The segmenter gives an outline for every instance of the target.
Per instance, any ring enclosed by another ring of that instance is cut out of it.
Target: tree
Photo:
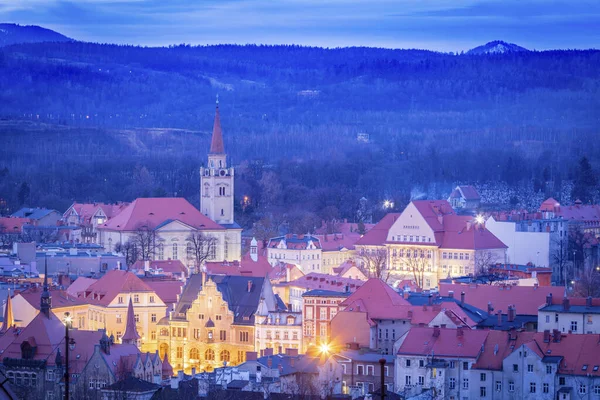
[[[30,196],[30,191],[31,193],[30,186],[25,182],[23,182],[20,187],[17,195],[18,199],[19,205],[22,206],[26,203]]]
[[[573,278],[576,278],[585,268],[591,254],[591,250],[595,245],[595,239],[593,235],[584,231],[581,226],[576,225],[570,227],[569,234],[569,242],[568,249],[570,258],[571,256],[573,270],[572,273]]]
[[[279,235],[280,222],[271,214],[266,216],[265,216],[258,221],[254,223],[252,228],[253,236],[258,240],[262,242],[263,248],[267,247],[268,240]]]
[[[217,239],[214,237],[206,235],[197,231],[190,234],[187,239],[189,244],[188,250],[190,250],[192,254],[188,254],[194,261],[194,265],[196,273],[200,273],[200,268],[206,260],[214,258],[217,243]]]
[[[418,289],[422,289],[424,287],[426,271],[432,271],[432,260],[430,256],[429,250],[425,250],[421,248],[413,247],[415,248],[410,247],[405,249],[404,257],[400,257],[400,264],[403,270],[408,271],[409,276],[413,279]]]
[[[550,256],[550,261],[553,268],[553,272],[556,272],[558,276],[557,282],[560,284],[565,284],[565,280],[567,271],[569,264],[568,239],[563,237],[553,239],[551,244],[552,248]]]
[[[600,272],[599,267],[595,266],[588,266],[580,273],[574,287],[574,295],[581,297],[600,297]]]
[[[366,228],[364,222],[360,221],[359,222],[357,226],[358,233],[361,235],[364,235],[366,232]]]
[[[476,251],[474,258],[474,273],[473,275],[476,280],[492,285],[498,282],[504,281],[508,278],[506,272],[499,270],[496,266],[498,259],[497,255],[490,251]]]
[[[143,223],[138,226],[133,235],[130,239],[132,245],[135,246],[137,254],[137,259],[145,261],[148,260],[152,260],[155,254],[157,246],[156,241],[157,236],[155,230],[151,227],[149,223]]]
[[[390,272],[387,267],[388,251],[386,248],[379,248],[375,249],[367,249],[361,252],[359,258],[361,262],[361,268],[363,272],[369,278],[377,278],[382,280],[387,283],[390,277]]]
[[[588,159],[585,156],[580,159],[578,169],[574,181],[574,185],[572,191],[572,199],[580,200],[584,203],[593,202],[595,191],[598,181],[596,176]]]
[[[133,242],[129,240],[122,244],[118,242],[115,246],[114,251],[122,254],[125,258],[126,263],[128,267],[132,265],[137,261],[138,257],[138,253],[137,248]]]

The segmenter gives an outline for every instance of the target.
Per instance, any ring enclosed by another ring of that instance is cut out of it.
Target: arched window
[[[158,246],[158,259],[160,260],[164,260],[164,244],[162,243],[161,242]]]
[[[188,260],[193,258],[193,247],[191,242],[189,240],[186,245],[186,252]]]
[[[197,348],[192,348],[189,353],[189,358],[193,360],[197,360],[200,358],[199,351]]]
[[[220,353],[220,361],[223,362],[229,362],[230,360],[230,354],[228,350],[222,350]]]
[[[177,243],[173,243],[172,246],[172,257],[174,260],[178,259],[178,245]]]
[[[112,238],[109,238],[108,241],[108,247],[107,251],[111,252],[113,249],[112,242]]]
[[[162,343],[159,347],[159,355],[162,360],[164,360],[165,355],[167,355],[169,350],[169,348],[168,344],[164,343]]]
[[[215,357],[214,350],[210,349],[207,349],[205,352],[205,357],[206,361],[214,361],[215,359]]]

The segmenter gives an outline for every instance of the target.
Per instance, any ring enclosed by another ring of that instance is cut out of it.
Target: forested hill
[[[12,44],[35,42],[58,42],[71,41],[73,40],[55,31],[37,26],[21,25],[10,23],[0,23],[0,46],[4,46]]]
[[[259,185],[265,168],[253,169],[242,190],[252,194],[260,207],[288,209],[294,204],[317,211],[335,199],[338,210],[345,201],[351,206],[340,214],[350,218],[353,202],[363,196],[373,200],[401,195],[405,200],[416,186],[437,182],[446,187],[458,181],[467,182],[501,180],[511,185],[542,180],[546,168],[552,180],[569,179],[580,157],[586,154],[597,168],[600,115],[600,51],[524,51],[501,54],[445,54],[422,50],[399,50],[368,48],[329,49],[293,46],[176,46],[168,48],[149,48],[77,42],[16,44],[0,48],[0,117],[8,121],[0,125],[0,133],[11,146],[0,149],[0,171],[5,164],[8,170],[0,184],[0,197],[8,198],[11,205],[19,204],[18,187],[23,181],[31,185],[30,202],[48,206],[67,205],[72,200],[124,201],[143,194],[176,193],[197,200],[196,167],[203,161],[214,114],[215,95],[219,95],[226,147],[235,165],[254,161],[274,172],[276,183]],[[79,185],[68,180],[49,182],[46,175],[50,169],[30,168],[32,160],[51,164],[54,175],[76,170]],[[280,189],[272,199],[261,199],[267,185]],[[140,168],[145,168],[150,183],[141,187]],[[368,133],[369,143],[357,141],[358,133]]]

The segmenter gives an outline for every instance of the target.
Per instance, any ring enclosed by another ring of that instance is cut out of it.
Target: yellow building
[[[255,323],[256,317],[278,310],[278,304],[268,279],[255,277],[210,275],[203,274],[191,275],[185,285],[177,303],[168,318],[159,321],[158,342],[159,355],[162,359],[166,353],[175,370],[190,370],[195,367],[197,371],[210,371],[225,364],[236,365],[245,361],[245,352],[255,350]]]

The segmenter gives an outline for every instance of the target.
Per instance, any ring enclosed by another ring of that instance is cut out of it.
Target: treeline
[[[500,55],[452,55],[419,50],[396,50],[361,48],[327,49],[292,46],[222,46],[151,48],[73,42],[11,45],[0,49],[0,176],[0,198],[5,199],[4,213],[23,204],[46,206],[64,210],[73,201],[107,201],[130,200],[139,196],[183,196],[198,204],[198,166],[205,162],[212,125],[215,95],[219,94],[226,149],[235,165],[241,222],[246,226],[270,213],[302,230],[324,218],[355,218],[359,198],[366,197],[376,217],[383,199],[394,199],[397,208],[433,186],[435,195],[447,194],[454,183],[503,181],[512,186],[528,185],[549,195],[559,196],[561,181],[577,179],[581,157],[588,156],[593,176],[598,170],[598,152],[600,51],[524,52]],[[368,143],[357,140],[358,133],[368,133]],[[249,206],[241,207],[242,195],[250,198]]]

